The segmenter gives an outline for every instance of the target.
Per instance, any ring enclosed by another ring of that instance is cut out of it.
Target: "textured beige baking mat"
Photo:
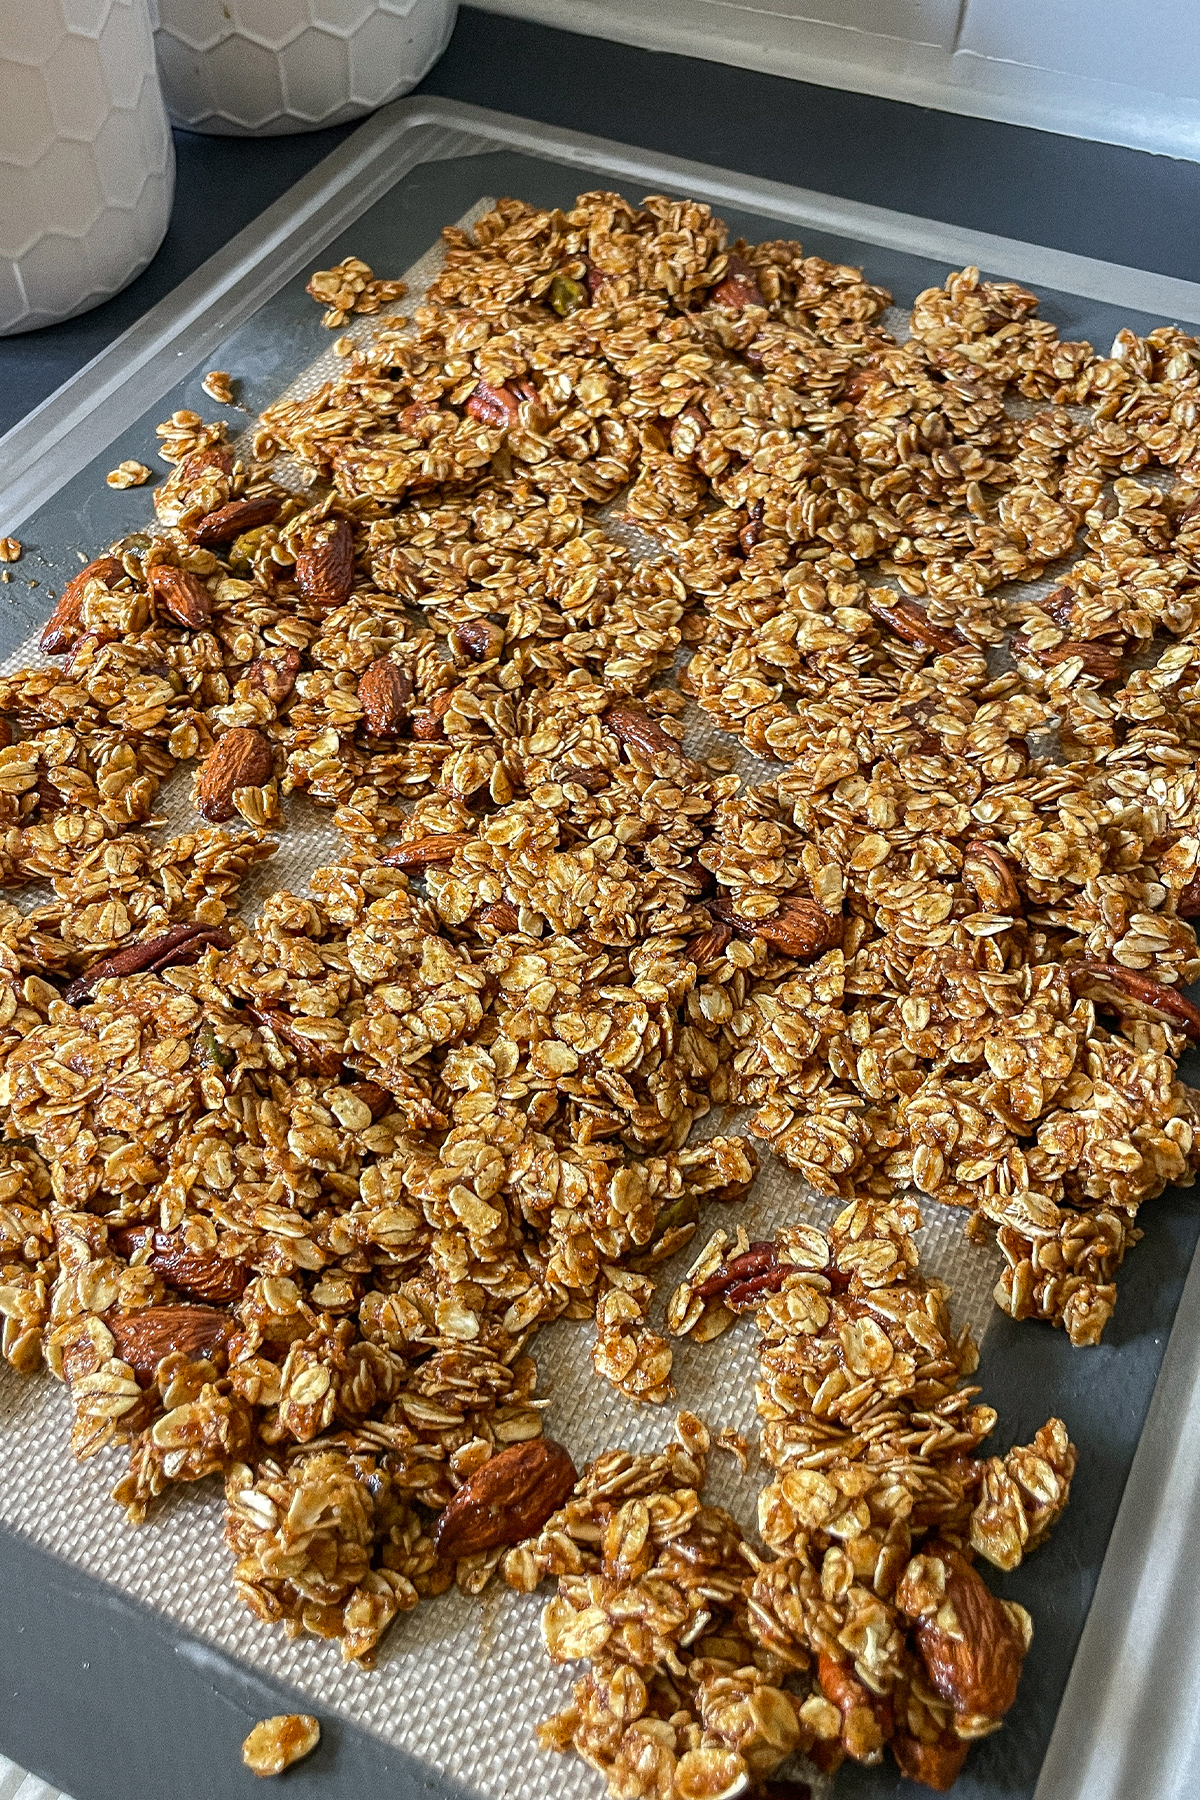
[[[537,1620],[545,1596],[516,1596],[495,1579],[480,1599],[452,1591],[399,1618],[386,1637],[374,1672],[342,1663],[336,1643],[286,1637],[256,1620],[234,1596],[222,1533],[222,1501],[218,1482],[171,1489],[141,1528],[130,1528],[107,1495],[124,1468],[119,1451],[77,1465],[68,1452],[69,1407],[65,1390],[47,1375],[23,1379],[0,1362],[0,1522],[310,1698],[314,1711],[340,1714],[491,1800],[595,1800],[600,1778],[583,1763],[539,1752],[532,1742],[537,1721],[564,1705],[577,1670],[551,1666],[543,1649]],[[705,1346],[682,1340],[675,1349],[676,1403],[662,1408],[635,1405],[596,1377],[589,1362],[593,1325],[560,1321],[539,1333],[532,1346],[547,1408],[546,1431],[569,1448],[578,1466],[605,1448],[655,1449],[672,1436],[676,1406],[698,1412],[714,1429],[731,1428],[755,1440],[756,1333],[748,1322]],[[709,1205],[693,1243],[659,1273],[657,1324],[670,1294],[712,1229],[742,1224],[756,1238],[799,1216],[826,1223],[837,1210],[768,1155],[749,1200],[740,1207]],[[920,1244],[923,1268],[952,1286],[955,1319],[983,1337],[1001,1264],[999,1253],[962,1241],[964,1214],[928,1201]],[[242,905],[250,915],[267,892],[283,886],[302,891],[313,869],[336,858],[340,842],[326,814],[293,797],[278,855],[255,871]],[[765,1467],[755,1459],[744,1476],[730,1455],[714,1455],[708,1495],[752,1528]],[[692,708],[687,748],[700,757],[719,747],[736,755],[738,771],[749,781],[771,779],[771,767],[745,753]],[[161,809],[170,831],[191,825],[190,773],[184,772],[164,790]],[[293,398],[311,392],[340,365],[330,348],[287,391]],[[437,249],[407,272],[411,292],[397,307],[407,311],[439,266]],[[637,555],[655,546],[619,525],[613,531]],[[41,660],[32,639],[5,667]],[[702,1131],[745,1129],[713,1112]],[[906,335],[907,315],[895,311],[886,322],[898,336]],[[351,334],[367,338],[378,322],[356,319]],[[482,199],[460,223],[467,224],[493,203]]]

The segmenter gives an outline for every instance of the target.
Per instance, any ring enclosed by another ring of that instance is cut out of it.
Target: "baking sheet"
[[[288,1640],[256,1622],[233,1598],[220,1531],[220,1496],[210,1488],[173,1490],[147,1526],[132,1532],[105,1496],[120,1467],[116,1457],[78,1467],[65,1459],[67,1397],[48,1379],[24,1383],[5,1369],[0,1385],[0,1523],[137,1598],[190,1632],[309,1694],[315,1709],[354,1720],[471,1791],[490,1796],[597,1795],[600,1779],[578,1762],[543,1756],[531,1747],[532,1724],[564,1701],[573,1675],[546,1662],[536,1625],[542,1597],[517,1597],[495,1585],[477,1602],[452,1592],[396,1622],[374,1673],[344,1667],[331,1644]],[[1200,1224],[1194,1203],[1170,1194],[1144,1211],[1147,1239],[1127,1265],[1116,1317],[1100,1349],[1074,1353],[1061,1335],[993,1314],[994,1254],[961,1243],[961,1216],[929,1203],[922,1247],[925,1266],[954,1285],[956,1315],[987,1335],[980,1380],[1001,1418],[996,1447],[1028,1438],[1049,1411],[1062,1413],[1082,1451],[1073,1507],[1049,1548],[998,1586],[1033,1611],[1036,1634],[1018,1707],[1004,1731],[975,1750],[956,1791],[964,1796],[1032,1793]],[[21,641],[48,609],[45,595],[79,567],[74,548],[97,546],[139,525],[148,512],[149,492],[108,490],[102,474],[125,456],[154,462],[153,424],[179,405],[244,425],[247,414],[215,407],[198,389],[206,367],[222,366],[239,378],[243,403],[255,412],[300,378],[329,340],[302,288],[311,269],[357,253],[384,276],[403,272],[449,220],[479,210],[484,196],[510,192],[543,204],[566,204],[586,185],[621,185],[633,201],[650,189],[682,189],[669,170],[643,169],[640,182],[614,180],[613,157],[568,169],[520,150],[478,151],[479,132],[458,134],[467,151],[447,160],[447,128],[426,146],[441,160],[416,166],[392,184],[332,243],[311,229],[315,199],[280,248],[278,230],[238,279],[253,288],[265,256],[290,277],[226,338],[199,304],[178,321],[175,368],[201,344],[187,374],[122,431],[108,407],[108,441],[19,528],[28,551],[6,592],[15,604],[0,622],[0,649],[24,659]],[[652,1448],[669,1436],[674,1410],[638,1408],[596,1380],[588,1363],[592,1326],[561,1323],[540,1334],[533,1348],[550,1401],[548,1427],[579,1460],[617,1443]],[[775,216],[721,206],[734,234],[801,235],[810,250],[862,264],[903,303],[971,255],[950,242],[941,261],[883,243],[798,226],[794,201]],[[753,1430],[754,1333],[746,1326],[711,1345],[677,1347],[678,1400],[718,1425]],[[280,855],[257,874],[259,889],[296,884],[337,844],[326,815],[294,801]],[[1121,322],[1144,329],[1160,320],[1059,288],[1043,304],[1062,332],[1105,345]],[[771,1160],[739,1218],[756,1236],[802,1205],[799,1183]],[[750,1523],[762,1468],[741,1479],[731,1458],[715,1456],[709,1493]],[[843,1771],[837,1792],[882,1795],[902,1786],[892,1766]],[[156,389],[170,322],[159,321],[159,350],[142,364],[146,389]],[[662,1302],[694,1252],[686,1251],[659,1276]],[[165,798],[170,811],[187,818],[187,776]],[[714,1208],[697,1235],[732,1221],[730,1210]],[[989,272],[1028,276],[1019,257]],[[707,197],[700,180],[686,190]]]

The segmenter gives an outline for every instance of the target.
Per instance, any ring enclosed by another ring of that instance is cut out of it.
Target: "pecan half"
[[[1106,982],[1123,990],[1131,997],[1149,1007],[1164,1014],[1180,1026],[1189,1038],[1200,1043],[1200,1008],[1173,989],[1149,976],[1117,965],[1090,961],[1079,964],[1079,975]]]
[[[745,259],[735,254],[726,256],[726,270],[723,279],[712,290],[712,301],[717,305],[730,310],[741,310],[748,305],[763,307],[767,304],[757,283],[755,270]]]
[[[407,671],[389,657],[375,659],[359,678],[358,695],[368,733],[374,737],[386,738],[399,736],[409,718],[413,691],[412,683]]]
[[[746,1252],[722,1263],[715,1272],[695,1288],[695,1296],[703,1300],[718,1299],[733,1311],[753,1308],[761,1294],[780,1291],[787,1275],[796,1272],[795,1266],[779,1263],[775,1243],[769,1240],[752,1242]]]
[[[127,945],[97,962],[63,991],[63,998],[68,1004],[78,1005],[90,997],[96,986],[106,978],[144,972],[156,973],[168,968],[194,964],[209,945],[224,950],[231,947],[232,937],[225,927],[186,922],[173,927],[164,933]]]
[[[383,855],[380,860],[385,866],[403,869],[416,869],[451,861],[458,850],[473,840],[467,833],[445,833],[428,836],[399,846]]]
[[[290,1016],[278,1008],[256,1008],[247,1006],[244,1011],[260,1028],[268,1030],[294,1053],[303,1072],[334,1081],[340,1076],[344,1065],[344,1050],[308,1037],[296,1027]]]
[[[502,626],[490,620],[481,618],[464,622],[453,629],[451,636],[462,654],[477,662],[490,660],[498,656],[503,648],[506,634]]]
[[[683,757],[684,753],[676,740],[666,732],[658,721],[640,708],[623,703],[611,703],[602,715],[604,723],[626,747],[648,757],[667,755],[677,758]]]
[[[959,1552],[940,1540],[933,1541],[910,1564],[897,1589],[897,1604],[906,1611],[913,1569],[920,1570],[917,1587],[936,1586],[941,1597],[938,1605],[927,1603],[917,1621],[914,1634],[933,1688],[952,1705],[956,1713],[999,1719],[1005,1715],[1015,1700],[1026,1644],[1011,1614]]]
[[[178,623],[189,629],[196,630],[204,628],[211,622],[212,612],[209,592],[195,574],[167,564],[157,564],[149,572],[148,581],[151,592],[161,608]]]
[[[48,620],[39,641],[41,650],[51,656],[61,655],[71,648],[81,622],[85,590],[90,581],[99,581],[108,589],[114,587],[126,573],[123,562],[115,556],[105,556],[95,560],[82,569],[65,587]]]
[[[127,1258],[136,1253],[150,1239],[152,1243],[151,1253],[141,1264],[160,1276],[166,1284],[190,1298],[215,1304],[233,1302],[240,1298],[250,1278],[250,1272],[237,1263],[213,1252],[199,1254],[186,1249],[181,1232],[163,1232],[150,1226],[114,1227],[109,1233],[109,1245]]]
[[[114,1355],[130,1366],[142,1384],[151,1380],[163,1358],[173,1353],[208,1356],[224,1347],[235,1331],[235,1322],[230,1314],[204,1305],[162,1305],[123,1315],[104,1314],[104,1322],[114,1338]]]
[[[1114,680],[1120,677],[1123,669],[1123,659],[1118,652],[1097,642],[1085,641],[1066,641],[1047,649],[1033,650],[1025,634],[1017,633],[1010,638],[1010,647],[1014,655],[1037,663],[1044,668],[1056,667],[1077,657],[1082,664],[1084,673],[1100,681]]]
[[[754,919],[738,914],[727,901],[713,900],[709,911],[740,934],[759,937],[789,955],[803,959],[809,959],[840,943],[844,934],[844,920],[841,914],[830,914],[811,898],[792,896],[783,901],[778,912],[770,918]]]
[[[282,500],[279,496],[265,495],[252,498],[231,501],[203,517],[188,529],[188,538],[197,546],[209,548],[229,543],[242,534],[272,521],[281,509]]]
[[[354,581],[354,540],[351,525],[345,519],[325,519],[317,526],[295,559],[295,581],[301,596],[315,604],[330,608],[342,605],[352,592]]]
[[[233,727],[224,733],[201,768],[196,787],[196,806],[201,815],[211,822],[220,823],[232,819],[235,809],[233,795],[242,787],[261,787],[271,778],[273,763],[271,747],[265,736],[253,727]]]
[[[519,415],[519,401],[517,395],[507,386],[495,386],[479,381],[465,404],[468,415],[493,428],[500,429],[511,427],[518,423]]]
[[[982,840],[973,840],[964,847],[963,880],[975,896],[981,910],[1002,915],[1015,914],[1021,910],[1022,900],[1010,863],[993,843]]]
[[[537,1438],[510,1446],[493,1456],[469,1477],[439,1516],[433,1534],[434,1548],[443,1559],[456,1559],[520,1541],[537,1533],[549,1518],[570,1496],[578,1476],[566,1448],[548,1438]]]
[[[291,646],[268,649],[249,666],[245,677],[251,691],[261,691],[273,705],[278,706],[292,693],[301,665],[301,652],[297,649]]]
[[[420,741],[429,741],[445,736],[444,717],[452,705],[458,693],[458,689],[448,689],[437,694],[423,711],[414,716],[411,729],[412,737]]]
[[[938,654],[946,654],[967,646],[967,640],[956,630],[944,630],[930,621],[924,608],[907,599],[898,599],[893,603],[885,602],[869,594],[865,603],[868,612],[906,642]]]

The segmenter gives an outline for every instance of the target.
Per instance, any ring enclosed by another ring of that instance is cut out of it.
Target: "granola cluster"
[[[758,1525],[769,1556],[755,1549],[728,1514],[701,1501],[710,1433],[692,1414],[680,1414],[680,1442],[658,1456],[602,1455],[535,1538],[509,1552],[502,1572],[522,1592],[555,1575],[559,1589],[543,1613],[543,1635],[553,1661],[590,1663],[568,1709],[541,1727],[544,1747],[576,1751],[605,1774],[612,1795],[695,1800],[759,1785],[795,1753],[831,1772],[846,1758],[874,1765],[889,1747],[904,1775],[942,1792],[954,1782],[972,1742],[996,1730],[1012,1704],[1033,1625],[1022,1607],[995,1599],[973,1565],[976,1555],[1007,1571],[1041,1543],[1067,1504],[1076,1454],[1057,1418],[1003,1458],[976,1454],[997,1417],[964,1382],[979,1361],[970,1336],[951,1332],[945,1288],[920,1276],[912,1234],[921,1222],[915,1206],[852,1201],[827,1234],[803,1224],[724,1256],[724,1233],[707,1246],[674,1301],[681,1330],[751,1310],[762,1335],[757,1393],[764,1451],[775,1475],[759,1496]]]
[[[903,344],[885,328],[886,293],[793,243],[737,244],[700,204],[587,193],[566,213],[508,201],[445,241],[444,267],[406,320],[386,311],[403,291],[352,258],[311,280],[331,327],[379,313],[317,393],[272,405],[243,440],[185,410],[161,425],[155,519],[82,566],[55,603],[37,665],[0,677],[0,883],[42,890],[0,910],[0,1303],[5,1357],[25,1373],[45,1362],[71,1386],[77,1454],[127,1447],[118,1497],[135,1520],[170,1483],[222,1475],[237,1588],[256,1613],[369,1662],[391,1618],[456,1580],[472,1592],[561,1499],[571,1459],[543,1436],[532,1336],[553,1318],[595,1319],[595,1371],[631,1400],[672,1397],[672,1346],[654,1321],[654,1269],[692,1239],[704,1203],[744,1198],[759,1163],[748,1137],[692,1135],[713,1108],[750,1107],[750,1131],[820,1192],[851,1203],[829,1241],[800,1225],[771,1247],[720,1232],[668,1309],[668,1329],[710,1336],[761,1301],[764,1441],[778,1477],[764,1497],[765,1563],[731,1521],[700,1504],[705,1433],[649,1464],[620,1458],[590,1471],[554,1531],[505,1567],[564,1579],[552,1637],[596,1664],[568,1738],[612,1774],[616,1793],[691,1800],[763,1781],[785,1754],[896,1756],[931,1781],[1006,1709],[953,1671],[958,1616],[987,1618],[1016,1670],[1025,1626],[981,1594],[973,1554],[1010,1568],[1065,1503],[1072,1453],[1058,1424],[1004,1460],[974,1456],[993,1419],[960,1384],[974,1354],[948,1331],[944,1295],[915,1275],[913,1192],[955,1205],[1006,1254],[1000,1305],[1097,1341],[1141,1204],[1200,1168],[1200,1110],[1176,1068],[1200,1012],[1180,991],[1200,974],[1196,752],[1200,737],[1200,344],[1172,329],[1119,336],[1108,357],[1060,340],[1024,290],[964,271],[919,297]],[[343,847],[309,883],[239,913],[238,891],[307,804],[326,809]],[[166,843],[153,831],[164,783],[191,765],[197,824]],[[765,762],[744,780],[731,753],[688,754],[689,708]],[[658,549],[639,556],[611,529],[614,504]]]

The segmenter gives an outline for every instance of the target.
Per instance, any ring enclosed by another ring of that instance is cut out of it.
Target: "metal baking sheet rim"
[[[1200,284],[832,197],[438,98],[400,100],[371,118],[327,159],[0,440],[0,517],[10,532],[84,467],[192,367],[407,173],[420,164],[508,149],[656,189],[676,190],[713,203],[960,266],[971,262],[993,273],[1200,326]],[[1200,1642],[1195,1631],[1193,1548],[1200,1539],[1200,1250],[1191,1267],[1036,1790],[1037,1800],[1176,1800],[1200,1764]]]

